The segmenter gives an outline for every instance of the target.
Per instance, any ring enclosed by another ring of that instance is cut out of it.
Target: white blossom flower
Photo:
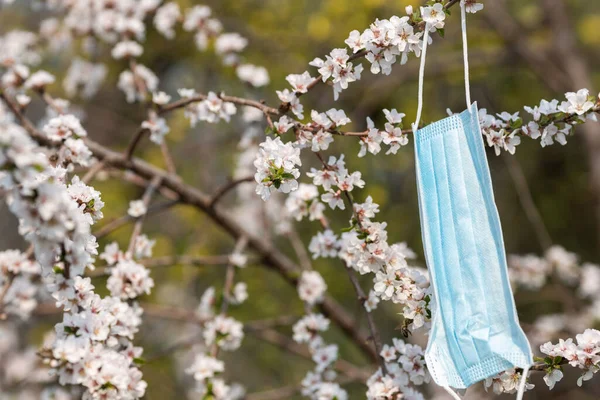
[[[120,42],[116,44],[111,53],[114,59],[135,58],[141,56],[143,52],[143,47],[138,43],[134,41],[130,40],[126,40]]]
[[[186,373],[193,375],[194,379],[198,381],[203,381],[209,378],[213,378],[218,373],[224,372],[224,363],[210,356],[202,354],[197,354],[194,359],[193,363],[190,367],[186,369]]]
[[[269,75],[266,68],[261,66],[257,66],[250,64],[240,64],[236,69],[236,73],[239,79],[250,84],[255,87],[260,87],[268,85],[270,81]]]
[[[482,3],[478,3],[477,0],[461,0],[461,4],[465,5],[466,12],[471,13],[476,13],[484,8],[484,6]]]
[[[157,92],[153,93],[152,99],[153,103],[161,106],[166,104],[171,100],[171,96],[170,96],[166,93],[162,91]]]
[[[141,123],[141,129],[146,129],[150,134],[150,140],[155,143],[159,144],[163,143],[165,135],[170,132],[170,128],[167,123],[165,119],[157,116],[152,116],[151,118]]]
[[[582,89],[575,93],[571,92],[565,94],[568,101],[568,105],[567,112],[579,115],[583,115],[593,107],[594,107],[594,103],[589,100],[590,95],[588,89]]]
[[[423,20],[427,23],[432,31],[443,28],[446,15],[442,3],[436,3],[431,6],[421,7],[421,12]]]
[[[300,149],[294,147],[292,143],[283,143],[279,137],[272,139],[268,136],[265,142],[261,143],[254,164],[257,170],[255,174],[255,181],[257,182],[256,193],[261,195],[263,200],[267,200],[272,192],[276,190],[284,193],[288,193],[298,188],[298,183],[296,179],[300,176],[300,171],[295,167],[301,165],[300,154]]]
[[[87,136],[87,133],[81,125],[80,121],[74,116],[70,114],[65,115],[61,115],[52,119],[44,126],[43,130],[49,139],[55,141],[59,141],[64,140],[72,136],[78,138]]]
[[[115,265],[111,270],[111,274],[107,282],[107,287],[113,296],[123,299],[134,298],[144,294],[149,294],[151,289],[154,285],[154,281],[150,278],[148,269],[141,265],[129,260],[122,260]]]
[[[321,275],[315,271],[304,271],[301,276],[298,285],[298,293],[301,300],[312,306],[322,301],[324,294],[327,290],[327,286]]]
[[[291,74],[286,77],[286,79],[291,85],[295,92],[302,93],[306,93],[308,90],[308,85],[314,80],[307,71],[302,74],[298,75]]]
[[[47,86],[55,82],[55,77],[51,74],[46,71],[40,70],[30,75],[26,81],[24,85],[26,89],[41,90]]]
[[[203,335],[205,342],[209,346],[215,343],[224,350],[229,351],[235,350],[239,347],[244,336],[242,324],[232,318],[221,315],[219,315],[207,323],[204,330]]]
[[[153,22],[156,29],[164,36],[169,39],[173,39],[175,35],[174,27],[178,20],[181,16],[181,12],[179,7],[177,3],[173,2],[169,2],[158,8],[155,14]]]
[[[143,200],[134,200],[129,203],[128,213],[131,217],[138,218],[146,214],[147,210],[147,208]]]

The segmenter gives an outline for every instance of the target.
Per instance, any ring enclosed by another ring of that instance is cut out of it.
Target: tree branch
[[[247,176],[249,177],[240,178],[229,182],[218,188],[213,195],[212,199],[210,200],[209,207],[211,208],[215,206],[220,200],[224,196],[231,190],[235,188],[239,185],[243,183],[250,182],[254,182],[254,176]]]

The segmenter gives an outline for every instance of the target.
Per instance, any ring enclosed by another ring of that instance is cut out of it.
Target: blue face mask
[[[414,125],[417,179],[423,242],[434,291],[435,306],[432,329],[425,355],[427,366],[435,382],[457,397],[448,387],[460,389],[514,367],[524,368],[518,398],[522,397],[527,372],[533,361],[529,343],[519,324],[509,280],[500,221],[493,194],[491,179],[480,128],[476,104],[471,104],[467,82],[467,110],[437,122],[417,131],[422,105],[422,84],[427,46],[424,45],[421,63],[418,118]],[[463,33],[465,53],[466,82],[468,78],[464,7],[463,9]],[[429,40],[426,32],[425,43]]]

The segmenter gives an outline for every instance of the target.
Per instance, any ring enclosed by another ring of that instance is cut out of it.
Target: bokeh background
[[[187,87],[203,92],[216,91],[278,103],[274,90],[286,88],[285,75],[303,72],[314,57],[321,57],[340,46],[352,29],[364,30],[373,20],[403,14],[404,7],[416,0],[205,0],[228,31],[239,32],[251,42],[244,54],[248,61],[268,68],[272,83],[263,89],[252,89],[240,83],[212,52],[198,52],[191,36],[179,31],[176,41],[168,41],[149,28],[142,62],[159,75],[161,89],[176,97],[176,88]],[[586,87],[596,94],[600,87],[600,1],[554,0],[511,1],[487,0],[483,11],[469,18],[472,97],[489,112],[522,111],[523,105],[537,105],[540,99],[562,98],[562,93]],[[524,139],[515,157],[488,154],[508,252],[512,254],[542,254],[549,238],[587,261],[600,263],[600,124],[589,123],[579,128],[566,146],[555,145],[542,150],[538,141]],[[326,154],[346,153],[349,170],[361,170],[368,186],[354,195],[360,200],[369,193],[382,208],[379,219],[387,222],[391,242],[406,241],[420,256],[417,264],[423,265],[412,145],[391,156],[356,157],[360,145],[352,138],[339,138]],[[171,131],[167,137],[179,173],[188,182],[211,194],[233,175],[243,123],[237,118],[230,124],[201,124],[192,129],[179,111],[168,115]],[[364,78],[344,92],[335,104],[331,89],[322,84],[302,99],[305,110],[343,108],[353,121],[352,130],[364,129],[367,115],[383,126],[383,108],[396,108],[411,120],[416,112],[418,60],[412,58],[406,66],[395,65],[391,76],[363,74]],[[177,351],[164,354],[168,346],[194,336],[193,323],[147,317],[143,331],[137,337],[150,361],[142,368],[149,385],[147,400],[184,399],[191,383],[181,371],[190,361],[190,346],[179,346]],[[250,393],[299,383],[313,362],[290,354],[248,333],[240,350],[224,355],[227,379],[244,384]],[[180,206],[148,218],[143,231],[156,241],[156,256],[182,254],[209,255],[231,253],[233,241],[207,218],[190,207]],[[430,48],[426,75],[424,121],[429,122],[445,117],[447,107],[457,112],[465,108],[459,14],[456,8],[447,21],[446,36]],[[128,104],[116,86],[118,75],[126,66],[123,62],[109,61],[107,82],[94,98],[76,103],[87,116],[84,125],[92,139],[123,150],[145,115],[141,106]],[[294,291],[277,274],[254,263],[239,272],[239,279],[248,283],[250,300],[231,314],[244,322],[282,316],[299,317],[304,310]],[[202,292],[209,286],[223,286],[224,268],[176,265],[151,271],[157,286],[144,302],[193,311]],[[518,311],[524,324],[532,323],[536,315],[566,311],[570,292],[549,289],[539,292],[517,292]],[[586,382],[581,389],[574,384],[579,373],[568,368],[565,379],[550,393],[538,373],[531,380],[538,388],[527,395],[527,399],[600,399],[600,378]],[[330,292],[355,316],[357,325],[365,328],[364,314],[338,261],[319,260],[313,264],[326,278]],[[115,178],[94,182],[106,203],[104,225],[126,213],[129,201],[140,197],[144,190]],[[27,2],[0,7],[0,35],[17,28],[34,30],[47,14],[31,11]],[[400,335],[398,310],[388,303],[374,313],[386,344]],[[16,222],[0,202],[0,248],[26,248],[16,233]],[[342,358],[367,368],[368,360],[334,328],[327,337],[340,344]],[[61,77],[76,53],[69,50],[48,54],[41,67]],[[23,332],[31,341],[40,341],[44,330],[50,328],[58,316],[44,316],[23,325]],[[160,149],[145,140],[136,155],[163,166]],[[131,232],[130,224],[100,240],[102,245],[116,240],[125,247]],[[319,228],[309,222],[298,224],[298,232],[306,245]],[[360,383],[347,384],[352,399],[364,398],[365,387]],[[347,213],[335,213],[334,227],[346,226]],[[271,233],[287,254],[294,255],[288,243]],[[467,398],[487,398],[481,388],[472,390]],[[291,325],[276,327],[276,331],[291,337]],[[425,390],[426,399],[439,395],[433,386]],[[223,204],[233,207],[238,200],[229,194]],[[103,60],[110,60],[108,48],[99,51]],[[59,96],[64,94],[58,83],[50,89]],[[41,116],[44,110],[38,104],[31,114]],[[427,339],[420,336],[409,339],[424,345]],[[182,8],[200,3],[180,0]],[[532,217],[532,204],[541,218]],[[102,287],[102,278],[96,278],[96,288]],[[307,159],[304,168],[310,167],[313,160]],[[363,287],[371,286],[367,276]]]

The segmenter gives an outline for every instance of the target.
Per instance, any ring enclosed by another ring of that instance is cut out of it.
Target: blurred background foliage
[[[272,84],[260,90],[247,88],[236,79],[233,69],[223,68],[212,51],[198,52],[190,35],[180,30],[171,42],[149,29],[141,62],[157,73],[161,80],[160,89],[176,97],[176,88],[187,87],[203,92],[213,91],[265,100],[270,106],[279,103],[274,90],[286,88],[285,75],[303,72],[314,57],[322,57],[333,48],[342,46],[351,29],[364,30],[374,19],[404,14],[404,7],[415,0],[206,0],[214,15],[223,22],[226,31],[240,32],[250,43],[244,55],[249,62],[268,67]],[[591,184],[586,143],[578,133],[564,147],[557,144],[543,150],[537,141],[524,139],[515,157],[524,173],[535,203],[554,242],[580,255],[583,260],[600,263],[598,203]],[[522,111],[523,105],[537,105],[540,99],[562,98],[562,93],[551,90],[488,22],[497,17],[486,7],[483,12],[469,17],[473,99],[490,112]],[[359,144],[353,138],[338,138],[327,154],[345,153],[349,170],[361,170],[368,186],[354,195],[359,201],[370,194],[382,207],[379,220],[388,222],[390,242],[406,241],[422,257],[412,145],[401,150],[397,156],[371,155],[358,159]],[[237,145],[244,127],[238,118],[230,124],[201,124],[191,129],[180,111],[168,115],[171,131],[166,138],[182,178],[209,194],[231,178],[237,155]],[[302,99],[306,111],[343,108],[352,120],[351,130],[363,130],[367,115],[383,126],[383,108],[395,108],[407,114],[406,125],[412,121],[416,112],[418,60],[411,58],[406,66],[395,65],[391,76],[371,75],[366,61],[364,78],[342,93],[340,100],[334,103],[331,88],[321,85]],[[156,241],[155,255],[193,254],[198,255],[228,254],[234,246],[230,238],[202,214],[189,207],[179,206],[147,219],[143,231]],[[465,108],[459,14],[455,8],[448,19],[445,38],[436,40],[429,53],[426,77],[424,121],[428,123],[444,117],[447,107],[457,112]],[[298,383],[313,364],[309,360],[285,353],[248,333],[240,351],[224,354],[228,379],[243,383],[250,393]],[[145,116],[142,106],[128,104],[116,87],[117,75],[126,67],[125,62],[108,61],[109,73],[103,89],[92,100],[75,102],[87,116],[84,125],[93,139],[123,150]],[[251,265],[239,272],[238,279],[248,283],[250,300],[230,313],[244,322],[285,315],[300,316],[304,310],[293,289],[275,273],[258,265]],[[496,157],[491,150],[488,154],[508,253],[542,253],[542,248],[521,205],[504,156]],[[145,301],[194,310],[202,292],[209,286],[222,287],[225,271],[220,267],[175,266],[151,271],[157,287]],[[568,0],[568,10],[578,45],[592,73],[593,94],[600,89],[600,31],[600,1]],[[183,398],[187,393],[181,366],[190,360],[188,348],[183,347],[180,352],[150,360],[143,368],[149,387],[146,398],[151,400]],[[554,38],[542,1],[513,1],[508,1],[512,16],[525,28],[521,39],[553,58]],[[194,331],[180,322],[167,322],[148,318],[138,338],[148,358]],[[364,315],[339,261],[319,260],[314,265],[328,281],[329,292],[353,313],[357,323],[364,328]],[[141,197],[143,190],[116,178],[94,182],[106,202],[104,224],[126,213],[129,201]],[[572,370],[553,392],[548,392],[539,374],[532,378],[538,389],[528,399],[600,399],[599,378],[586,383],[581,390],[574,385],[577,373]],[[562,311],[564,299],[554,292],[531,293],[520,290],[516,298],[523,323],[531,323],[537,314]],[[34,29],[47,14],[29,11],[26,2],[0,9],[0,35],[12,29]],[[396,328],[401,322],[394,305],[386,304],[374,313],[386,343],[401,335]],[[42,67],[61,78],[81,46],[47,54]],[[363,355],[334,328],[326,336],[340,345],[341,357],[363,367],[368,364]],[[2,248],[23,247],[16,235],[15,222],[2,205]],[[145,140],[136,155],[162,166],[160,149]],[[101,246],[114,240],[126,247],[132,226],[126,226],[101,240]],[[305,244],[319,230],[318,226],[304,221],[297,227]],[[364,398],[365,387],[359,383],[348,385],[352,400]],[[348,212],[335,212],[334,227],[347,226]],[[110,48],[99,48],[98,61],[110,60]],[[274,238],[290,256],[294,256],[287,242]],[[65,96],[59,83],[50,88],[55,95]],[[43,107],[37,103],[32,115],[43,116]],[[230,194],[223,203],[226,208],[237,201]],[[178,0],[183,9],[199,2]],[[469,395],[469,399],[484,398],[483,390]],[[424,345],[427,339],[418,334],[412,340]],[[304,171],[316,162],[305,157]],[[41,338],[39,327],[32,331],[32,338]],[[278,330],[291,337],[290,326]],[[103,287],[102,279],[95,279],[96,288]],[[369,277],[364,277],[364,288],[371,285]],[[425,398],[432,398],[434,391],[429,388]]]

